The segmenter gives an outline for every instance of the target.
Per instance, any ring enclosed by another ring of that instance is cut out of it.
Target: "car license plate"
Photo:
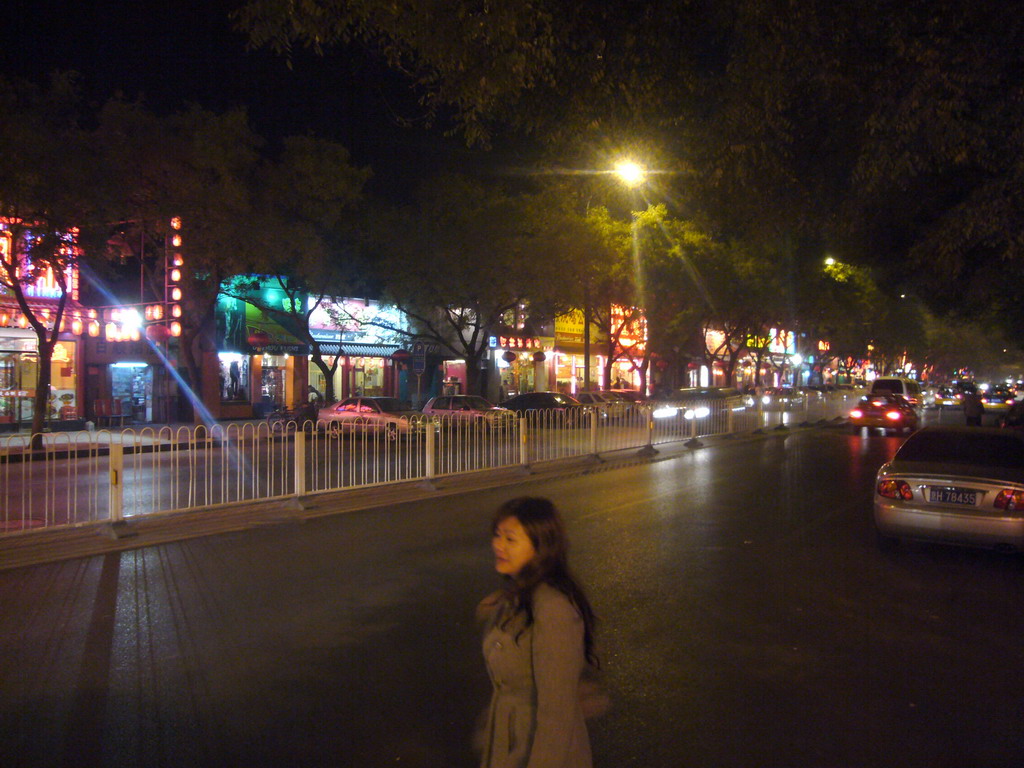
[[[965,505],[976,505],[977,495],[978,491],[952,487],[931,487],[929,490],[929,502]]]

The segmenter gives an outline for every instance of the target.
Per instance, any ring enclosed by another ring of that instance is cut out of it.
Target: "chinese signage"
[[[573,342],[584,343],[584,313],[578,309],[561,315],[555,318],[554,328],[556,343]],[[595,342],[606,339],[604,332],[595,324],[591,321],[591,341]]]
[[[617,305],[613,305],[611,309],[611,317],[612,327],[617,330],[621,329],[618,338],[618,344],[621,350],[632,357],[642,357],[645,351],[647,336],[646,320],[640,310],[636,308],[628,308]]]
[[[25,297],[60,300],[63,292],[52,267],[48,265],[34,269],[30,256],[32,243],[35,238],[29,233],[25,233],[25,253],[18,256],[20,260],[17,271],[19,281],[24,280],[26,275],[34,274],[36,279],[21,283]],[[74,264],[69,261],[64,270],[64,280],[70,299],[78,300],[78,271]],[[12,258],[12,236],[10,232],[0,229],[0,258],[9,263]],[[75,237],[72,233],[61,237],[64,243],[61,247],[62,254],[67,257],[73,256],[75,249]],[[11,295],[11,289],[0,283],[0,296]]]
[[[764,350],[773,354],[792,354],[796,353],[795,334],[788,331],[772,328],[767,336],[748,336],[746,345],[749,349]]]
[[[537,351],[542,350],[542,345],[540,337],[530,337],[514,335],[489,336],[489,346],[492,348],[498,348],[512,350]]]

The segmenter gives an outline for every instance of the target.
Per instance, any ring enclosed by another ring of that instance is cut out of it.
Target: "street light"
[[[647,171],[643,166],[631,160],[621,160],[615,165],[613,172],[628,189],[635,189],[646,183]],[[584,311],[584,374],[583,391],[589,391],[591,383],[590,369],[591,351],[591,333],[590,329],[591,312],[589,292],[589,284],[585,282]]]
[[[614,171],[621,181],[630,189],[634,189],[645,183],[647,172],[640,164],[630,160],[623,160],[616,164]]]

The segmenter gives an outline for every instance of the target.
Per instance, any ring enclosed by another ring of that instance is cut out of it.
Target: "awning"
[[[367,357],[389,357],[402,347],[395,345],[362,343],[352,342],[323,342],[319,344],[321,355]]]

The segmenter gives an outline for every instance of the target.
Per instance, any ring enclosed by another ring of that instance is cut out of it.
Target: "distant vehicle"
[[[915,380],[896,377],[878,377],[871,384],[870,395],[878,394],[887,392],[903,396],[915,408],[923,406],[923,396],[920,385]]]
[[[381,433],[388,439],[425,432],[430,424],[435,424],[434,420],[424,416],[421,412],[407,408],[397,398],[387,397],[358,396],[349,398],[320,409],[318,414],[328,432],[361,433]]]
[[[986,412],[993,413],[1004,413],[1009,411],[1015,402],[1015,398],[1014,393],[1007,388],[1001,387],[992,387],[982,394],[982,402]]]
[[[619,397],[615,393],[607,392],[578,392],[575,397],[581,404],[594,406],[608,419],[623,419],[632,411],[632,404],[628,401]]]
[[[807,402],[816,402],[824,399],[825,395],[824,391],[821,388],[813,386],[800,386],[795,389],[801,393]]]
[[[663,403],[658,403],[653,412],[654,419],[672,418],[680,414],[687,420],[707,418],[715,410],[723,410],[742,411],[754,405],[753,396],[731,387],[692,387],[678,389],[667,393]]]
[[[582,404],[570,395],[557,392],[530,392],[517,395],[501,403],[501,407],[520,413],[531,411],[550,411],[567,412],[582,409]]]
[[[881,547],[890,547],[902,538],[989,547],[1017,551],[1024,549],[1024,432],[986,427],[925,427],[906,440],[891,461],[881,467],[876,475],[874,501],[874,521]]]
[[[935,398],[935,404],[939,409],[957,407],[962,407],[962,393],[949,386],[940,386],[936,389]]]
[[[782,387],[771,387],[764,389],[761,398],[761,403],[764,408],[777,410],[786,409],[790,409],[804,404],[804,394],[793,388],[784,386]]]
[[[422,414],[461,423],[472,423],[483,424],[491,427],[506,426],[516,422],[516,414],[506,408],[496,406],[482,397],[470,395],[436,396],[425,404],[422,410]]]
[[[880,429],[886,434],[898,432],[909,432],[917,428],[919,424],[918,411],[902,396],[886,392],[864,396],[848,416],[850,426],[852,431],[859,434],[862,429]]]

